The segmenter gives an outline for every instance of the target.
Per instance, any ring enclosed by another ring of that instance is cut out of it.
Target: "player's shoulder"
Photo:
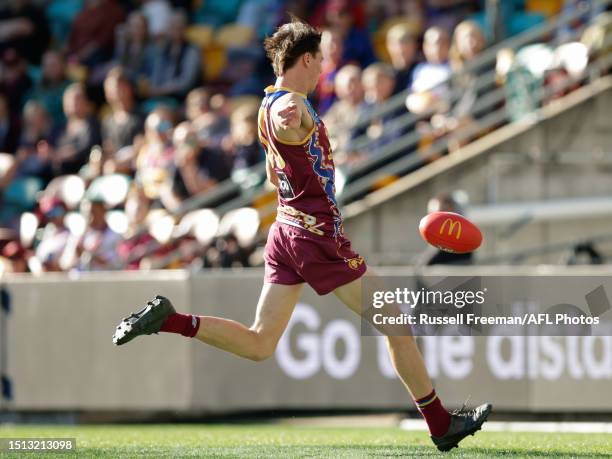
[[[304,97],[297,93],[293,92],[287,92],[278,98],[274,104],[272,105],[272,109],[277,112],[281,110],[294,103],[301,108],[305,107]]]

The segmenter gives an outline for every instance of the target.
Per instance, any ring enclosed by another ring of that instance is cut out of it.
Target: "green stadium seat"
[[[46,13],[49,20],[49,24],[51,28],[51,33],[54,39],[60,44],[65,43],[68,38],[72,23],[74,19],[84,6],[84,0],[52,0],[47,7]]]

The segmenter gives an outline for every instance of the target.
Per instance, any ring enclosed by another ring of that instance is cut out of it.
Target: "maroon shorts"
[[[361,277],[366,271],[366,264],[363,258],[353,251],[349,240],[343,236],[336,238],[314,234],[306,230],[283,223],[275,222],[270,229],[264,254],[265,264],[265,282],[290,285],[306,282],[320,295],[326,294],[341,286]]]

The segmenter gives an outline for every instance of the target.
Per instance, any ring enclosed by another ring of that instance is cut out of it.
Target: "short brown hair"
[[[300,56],[306,53],[316,54],[319,49],[321,38],[321,33],[308,24],[294,17],[291,22],[280,26],[274,34],[264,40],[264,46],[266,53],[272,64],[276,76],[279,76],[294,65]]]

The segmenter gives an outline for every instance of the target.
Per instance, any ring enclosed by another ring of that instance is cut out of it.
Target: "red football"
[[[453,253],[466,253],[474,251],[481,245],[482,239],[482,234],[477,226],[464,217],[456,213],[450,212],[434,212],[420,219],[419,230],[423,239],[430,244],[442,250]]]

